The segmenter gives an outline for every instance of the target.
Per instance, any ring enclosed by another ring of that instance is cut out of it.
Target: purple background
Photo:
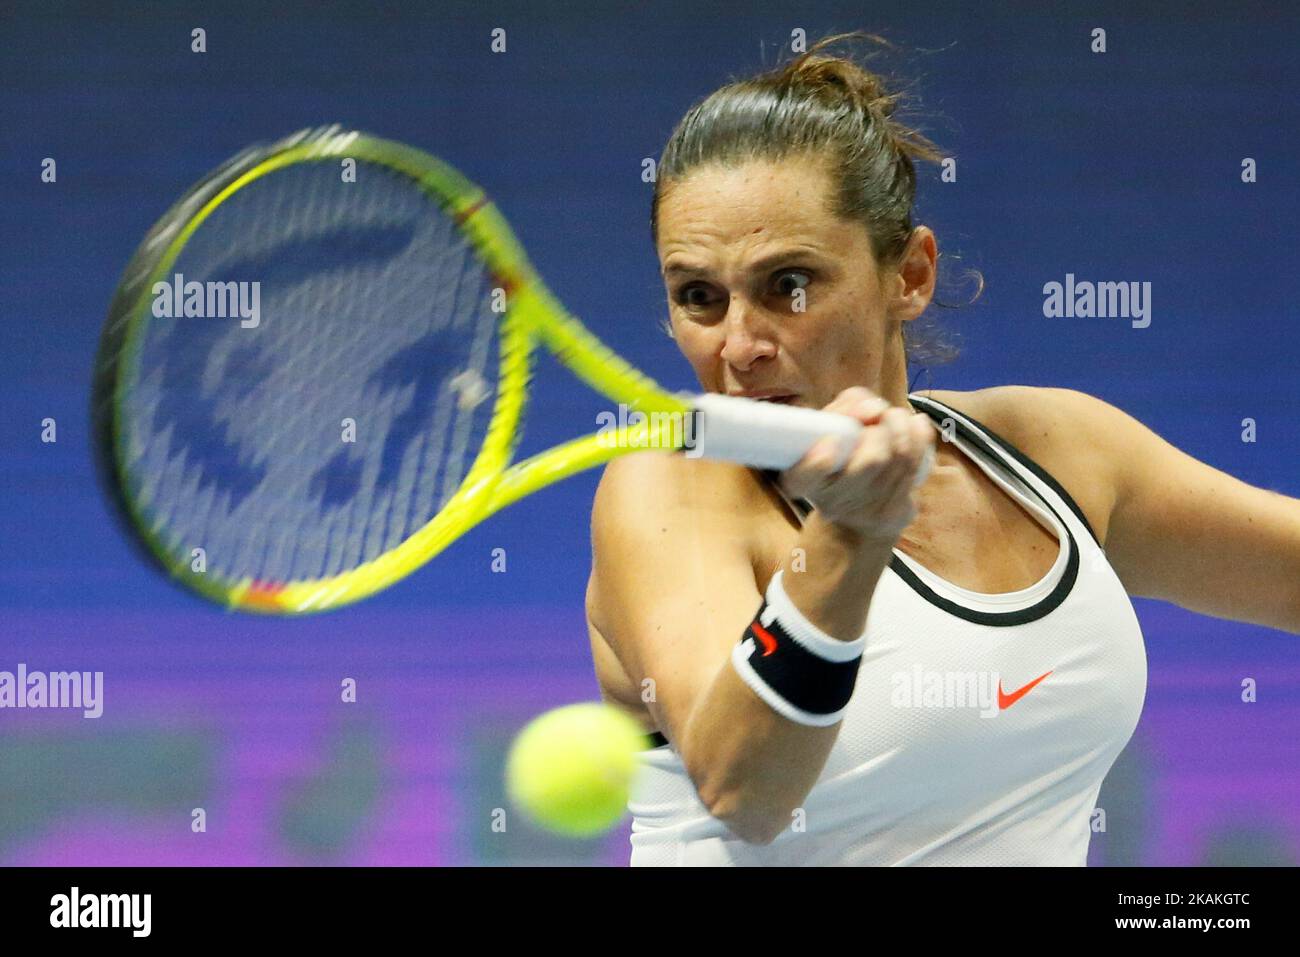
[[[926,129],[961,160],[957,184],[924,170],[917,218],[935,227],[942,249],[984,272],[989,288],[976,305],[940,316],[964,340],[961,360],[929,373],[933,387],[966,390],[1006,382],[1079,388],[1124,408],[1187,452],[1251,483],[1296,496],[1300,425],[1292,228],[1297,213],[1295,15],[1265,5],[1073,6],[1066,12],[1012,5],[977,14],[950,3],[861,5],[664,4],[638,9],[576,3],[389,5],[228,5],[220,16],[183,4],[21,4],[0,14],[0,226],[2,450],[0,540],[0,670],[104,670],[107,710],[98,721],[56,711],[0,711],[0,864],[626,864],[628,826],[590,843],[549,838],[520,825],[492,834],[504,749],[523,722],[548,707],[597,697],[581,608],[590,559],[586,522],[598,472],[579,476],[501,514],[409,579],[356,608],[295,622],[228,616],[174,589],[140,565],[111,522],[90,473],[85,406],[94,347],[111,292],[136,242],[179,192],[245,144],[333,120],[425,147],[465,170],[493,195],[551,288],[607,342],[674,389],[693,386],[689,368],[655,326],[664,304],[647,226],[649,190],[639,173],[688,106],[731,76],[772,64],[794,26],[812,36],[864,26],[926,51],[897,66],[918,81]],[[1109,829],[1092,840],[1093,864],[1293,863],[1300,858],[1300,669],[1294,636],[1138,600],[1151,667],[1143,721],[1101,791]],[[1041,286],[1070,272],[1082,279],[1152,281],[1155,319],[1142,331],[1124,321],[1043,319]],[[602,403],[543,360],[524,455],[593,428]],[[1108,29],[1110,53],[1087,52],[1092,27]],[[489,30],[507,28],[508,54],[488,53]],[[208,54],[189,53],[191,27],[208,29]],[[1259,183],[1240,183],[1241,157],[1259,161]],[[59,183],[40,183],[40,161],[57,158]],[[358,680],[358,703],[338,702],[343,678]],[[44,417],[58,420],[58,443],[38,441]],[[1258,703],[1239,702],[1244,677],[1259,681]],[[190,833],[191,808],[207,809],[207,833]],[[1258,421],[1257,443],[1239,441],[1244,417]],[[492,549],[507,549],[507,572],[490,571]]]

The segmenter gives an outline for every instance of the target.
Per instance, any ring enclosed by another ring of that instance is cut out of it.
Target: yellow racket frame
[[[382,590],[415,571],[466,532],[501,509],[546,486],[638,448],[679,448],[681,430],[660,427],[691,412],[687,399],[667,391],[613,352],[562,307],[538,276],[502,215],[481,189],[440,159],[408,145],[334,127],[301,133],[263,151],[262,156],[222,184],[187,219],[163,249],[133,281],[121,356],[112,390],[111,439],[121,496],[137,533],[165,569],[188,588],[232,610],[281,615],[321,612],[350,604]],[[453,218],[508,294],[501,318],[497,396],[483,445],[457,491],[429,522],[398,546],[353,569],[328,578],[294,581],[225,580],[210,572],[194,572],[187,556],[177,556],[168,546],[134,496],[123,468],[130,442],[123,413],[125,393],[137,367],[144,330],[152,317],[149,290],[168,273],[193,234],[220,205],[247,185],[286,166],[347,158],[382,165],[411,178]],[[643,424],[579,437],[511,465],[525,409],[534,351],[540,344],[595,391],[647,415]],[[186,195],[198,194],[211,178]],[[168,216],[150,234],[158,234]]]

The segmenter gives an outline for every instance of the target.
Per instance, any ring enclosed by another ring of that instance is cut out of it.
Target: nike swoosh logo
[[[759,639],[765,649],[763,653],[764,657],[768,656],[777,650],[777,642],[776,638],[756,621],[754,621],[751,626],[754,633]]]
[[[1053,672],[1049,671],[1009,695],[1003,692],[1001,678],[998,686],[998,708],[1004,710],[1010,707]]]

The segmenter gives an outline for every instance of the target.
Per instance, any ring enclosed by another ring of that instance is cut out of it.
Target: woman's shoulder
[[[644,567],[656,555],[667,556],[681,568],[708,568],[720,575],[728,564],[752,574],[768,551],[773,522],[787,520],[770,484],[762,480],[757,471],[738,464],[646,450],[609,461],[597,489],[590,518],[594,576],[600,578],[605,569]]]
[[[929,397],[982,424],[1038,465],[1062,485],[1087,516],[1100,541],[1104,544],[1116,493],[1113,464],[1098,455],[1099,444],[1091,439],[1095,429],[1104,428],[1108,412],[1115,411],[1101,399],[1072,389],[1018,385],[1001,385],[970,391],[942,390],[919,390],[913,394]]]
[[[980,421],[985,421],[980,413],[988,409],[995,413],[1014,408],[1017,403],[1022,407],[1027,403],[1031,404],[1040,397],[1038,393],[1054,391],[1037,387],[1015,385],[1000,385],[965,391],[942,389],[918,389],[911,394],[937,401]]]
[[[967,391],[933,389],[917,390],[914,395],[932,398],[982,423],[1014,443],[1016,436],[1030,446],[1053,436],[1054,427],[1067,421],[1080,426],[1088,426],[1099,421],[1107,406],[1102,400],[1076,390],[1053,387],[1017,385],[1002,385]]]
[[[634,520],[653,524],[656,517],[667,514],[694,516],[695,520],[706,520],[715,526],[744,528],[757,492],[757,483],[751,471],[738,464],[658,451],[641,451],[618,457],[606,465],[597,488],[592,511],[593,531],[607,523],[624,524]]]
[[[1001,385],[968,391],[930,389],[918,390],[912,394],[931,398],[981,422],[1015,445],[1017,437],[1027,446],[1038,446],[1045,440],[1059,438],[1058,427],[1072,426],[1077,437],[1078,429],[1098,426],[1114,409],[1101,399],[1076,390],[1066,388],[1018,385]]]

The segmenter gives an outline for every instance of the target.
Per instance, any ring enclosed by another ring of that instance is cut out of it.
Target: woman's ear
[[[936,282],[938,250],[932,230],[924,226],[918,226],[913,229],[907,245],[897,267],[896,276],[900,280],[898,302],[899,312],[909,319],[919,316],[929,304],[933,296]]]

